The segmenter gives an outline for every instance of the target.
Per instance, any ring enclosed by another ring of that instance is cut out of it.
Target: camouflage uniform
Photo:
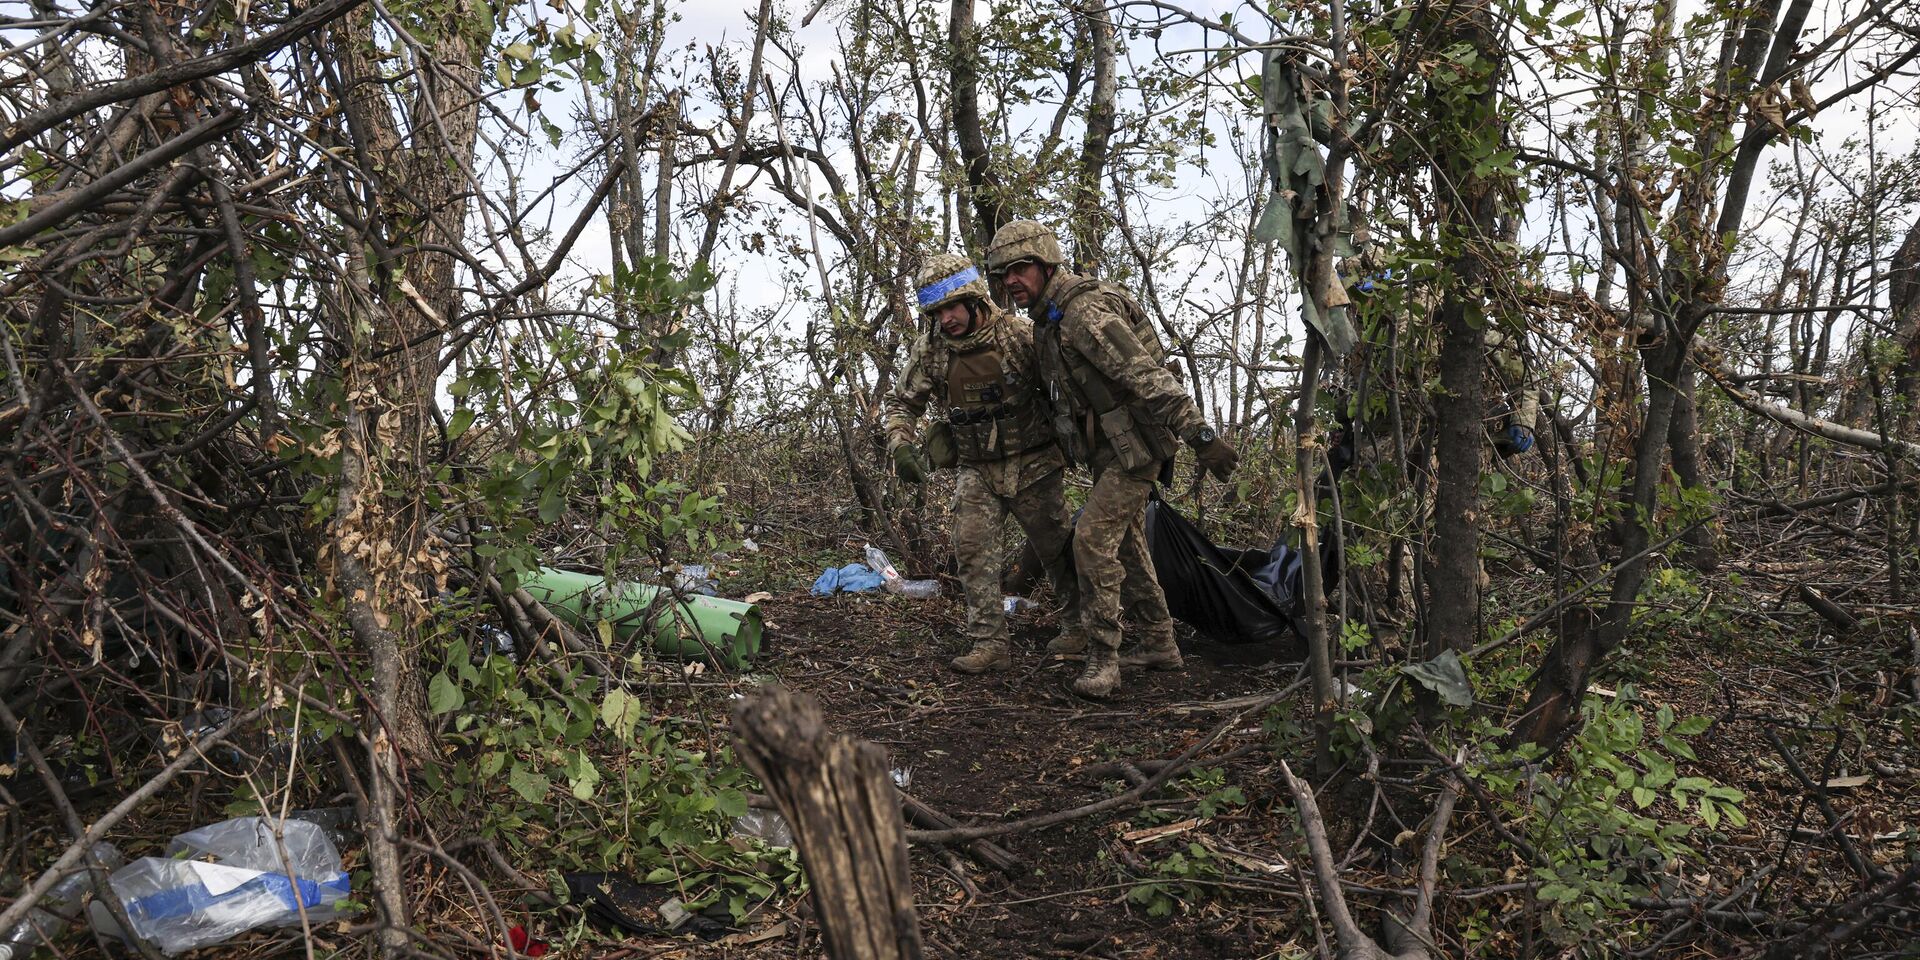
[[[1071,527],[1063,492],[1065,461],[1048,424],[1034,357],[1032,327],[1025,319],[997,308],[978,295],[975,328],[963,338],[949,337],[935,324],[916,339],[908,362],[892,393],[882,402],[890,452],[914,444],[923,412],[934,405],[936,425],[951,435],[957,459],[952,538],[966,603],[966,635],[973,649],[952,662],[956,670],[973,673],[1010,666],[1001,584],[1002,561],[1001,536],[1005,517],[1011,513],[1029,538],[1065,606],[1063,616],[1070,622],[1076,616],[1075,587],[1066,549]],[[960,257],[941,256],[923,270],[922,289],[974,268]],[[957,295],[931,300],[936,305],[955,299]]]
[[[1534,430],[1539,414],[1538,396],[1529,383],[1524,358],[1520,350],[1519,337],[1490,326],[1484,335],[1488,358],[1484,395],[1488,412],[1485,428],[1496,452],[1504,458],[1529,451],[1535,443]]]
[[[1119,290],[1061,268],[1057,242],[1045,228],[1028,221],[1015,221],[996,234],[988,253],[991,270],[1033,259],[1055,267],[1045,289],[1028,309],[1035,323],[1036,351],[1052,409],[1054,431],[1073,459],[1089,464],[1095,481],[1075,527],[1073,551],[1088,658],[1086,672],[1074,683],[1077,692],[1104,697],[1117,689],[1122,606],[1145,625],[1147,635],[1133,663],[1170,668],[1181,665],[1171,620],[1153,565],[1144,530],[1144,509],[1163,465],[1175,456],[1182,440],[1217,456],[1234,457],[1230,448],[1216,438],[1190,396],[1162,364],[1164,353],[1143,315]]]

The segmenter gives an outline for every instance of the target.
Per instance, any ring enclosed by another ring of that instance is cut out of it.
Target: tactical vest
[[[1167,354],[1142,306],[1119,288],[1086,276],[1069,278],[1047,306],[1045,330],[1036,329],[1036,344],[1043,364],[1049,373],[1053,428],[1073,460],[1091,464],[1097,452],[1096,430],[1112,451],[1114,463],[1130,473],[1157,466],[1176,455],[1179,444],[1171,430],[1154,420],[1149,412],[1125,401],[1126,392],[1088,362],[1067,363],[1061,343],[1059,325],[1069,304],[1088,294],[1104,294],[1112,310],[1127,323],[1154,366],[1164,366]]]
[[[1034,450],[1054,442],[1032,385],[1005,361],[1003,335],[990,335],[960,346],[944,340],[946,351],[945,378],[947,417],[959,459],[964,463],[997,460]]]

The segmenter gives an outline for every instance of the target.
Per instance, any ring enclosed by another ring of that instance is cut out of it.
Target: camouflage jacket
[[[1035,322],[1036,351],[1054,416],[1054,428],[1070,456],[1099,470],[1111,463],[1132,474],[1150,476],[1177,453],[1180,441],[1189,441],[1208,424],[1189,394],[1159,360],[1164,355],[1152,330],[1129,319],[1130,311],[1114,289],[1060,268],[1028,312]]]
[[[890,450],[919,440],[921,418],[932,409],[933,420],[946,422],[954,434],[961,466],[984,469],[995,492],[1005,496],[1066,464],[1047,423],[1047,407],[1035,361],[1032,327],[1025,319],[996,309],[985,327],[963,338],[951,338],[936,329],[923,332],[914,342],[907,363],[890,394],[883,401],[883,420]]]

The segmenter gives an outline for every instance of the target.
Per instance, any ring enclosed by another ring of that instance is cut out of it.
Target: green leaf
[[[1643,809],[1651,805],[1657,797],[1655,791],[1644,787],[1636,786],[1631,790],[1633,800],[1637,807]]]
[[[447,713],[460,708],[465,702],[463,693],[444,670],[435,674],[429,683],[428,695],[430,709],[435,715]]]
[[[1712,718],[1704,716],[1692,716],[1681,721],[1673,728],[1673,733],[1682,736],[1695,736],[1705,732],[1712,724]]]
[[[557,520],[564,511],[566,506],[565,490],[561,484],[555,484],[547,489],[543,494],[539,504],[539,515],[543,523],[551,523]]]
[[[639,700],[622,689],[617,688],[608,692],[600,705],[599,714],[602,723],[624,742],[631,741],[634,729],[641,716],[641,705]]]
[[[533,59],[535,52],[533,48],[529,43],[522,41],[510,45],[503,49],[502,56],[513,59],[523,63],[529,62]]]
[[[447,434],[449,440],[456,439],[465,434],[474,422],[476,414],[474,410],[467,408],[455,409],[448,425]]]
[[[550,789],[550,781],[545,775],[533,772],[517,761],[509,773],[508,786],[527,802],[534,805],[545,800]]]
[[[646,875],[644,882],[650,884],[658,884],[672,882],[676,877],[675,872],[669,867],[656,867]]]
[[[746,796],[737,790],[727,789],[719,792],[716,796],[716,811],[732,819],[744,815],[749,811]]]
[[[1449,650],[1430,661],[1402,666],[1402,670],[1422,685],[1437,694],[1448,705],[1459,707],[1471,706],[1474,701],[1471,685],[1461,661],[1455,651]]]
[[[582,756],[584,761],[583,768],[576,774],[570,775],[569,780],[572,795],[576,800],[585,801],[592,799],[597,785],[603,777],[593,761]]]

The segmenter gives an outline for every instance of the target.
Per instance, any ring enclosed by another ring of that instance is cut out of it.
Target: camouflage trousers
[[[1089,644],[1118,650],[1122,640],[1122,612],[1142,626],[1149,639],[1173,639],[1173,622],[1154,568],[1144,526],[1146,505],[1154,482],[1109,465],[1096,471],[1094,483],[1074,529],[1072,552],[1078,580],[1081,618]]]
[[[974,642],[1006,639],[1007,630],[1001,578],[1003,566],[1002,531],[1007,514],[1011,513],[1035,549],[1063,607],[1062,618],[1070,624],[1076,613],[1076,585],[1071,570],[1068,543],[1073,525],[1064,500],[1064,469],[1041,462],[1023,471],[990,470],[964,464],[958,469],[953,504],[952,542],[966,602],[965,635]],[[1008,473],[1028,473],[1016,480]]]

